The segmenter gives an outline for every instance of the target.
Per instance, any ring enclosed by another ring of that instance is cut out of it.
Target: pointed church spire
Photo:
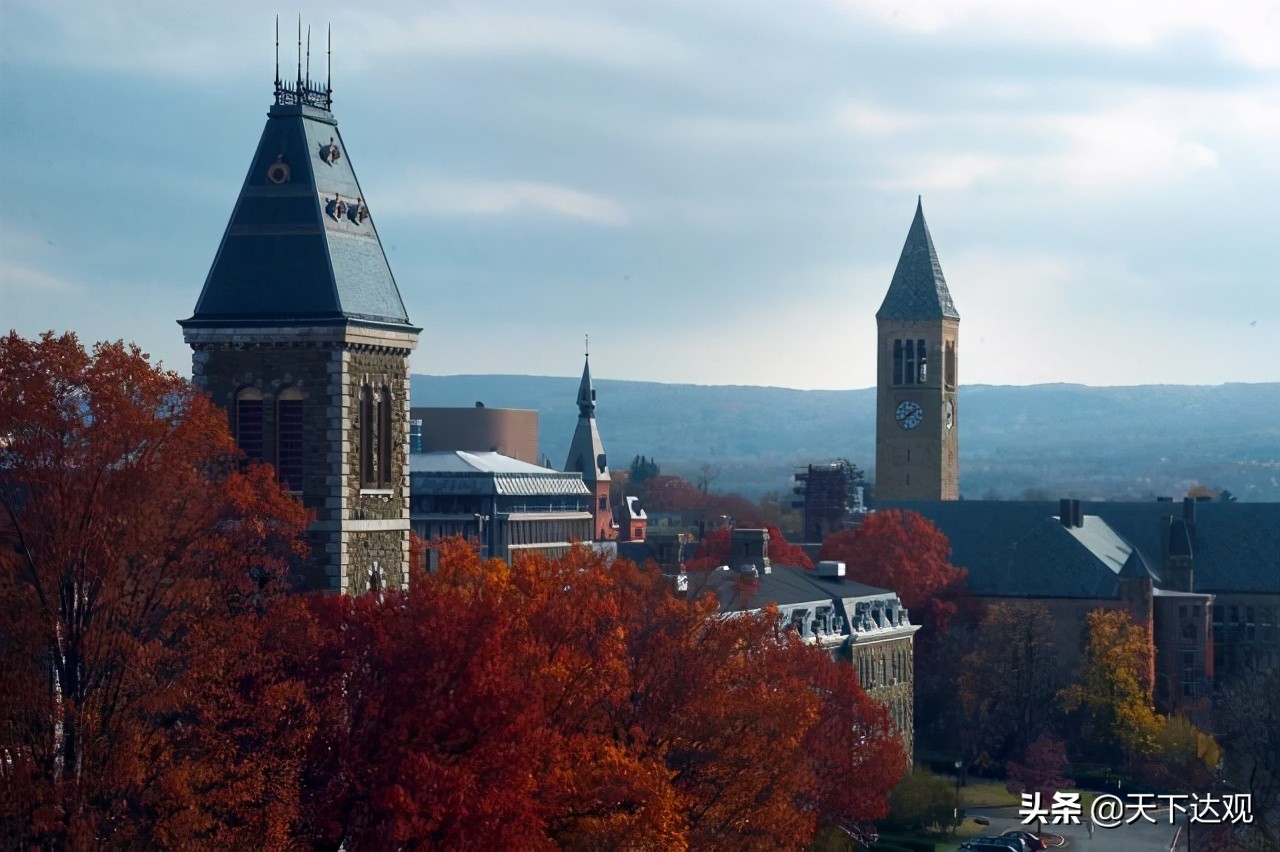
[[[610,475],[603,446],[595,416],[596,396],[592,383],[588,353],[584,359],[584,368],[577,395],[579,417],[565,465],[563,470],[581,472],[586,483],[610,481]]]
[[[592,385],[590,373],[589,350],[584,358],[584,368],[578,392],[577,401],[581,417],[588,418],[594,418],[595,406],[595,393]]]
[[[946,318],[959,320],[959,316],[948,289],[923,213],[921,200],[918,195],[917,209],[887,294],[876,316],[878,320],[930,320]]]

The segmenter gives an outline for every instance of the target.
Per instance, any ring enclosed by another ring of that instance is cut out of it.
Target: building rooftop
[[[894,501],[881,507],[916,511],[930,519],[951,541],[953,563],[969,570],[969,590],[978,595],[1074,595],[1103,589],[1076,570],[1079,552],[1065,547],[1067,540],[1081,545],[1102,565],[1119,572],[1115,562],[1126,547],[1137,549],[1147,571],[1157,576],[1169,542],[1170,518],[1182,518],[1183,504],[1163,502],[1081,502],[1087,523],[1077,536],[1058,524],[1058,502],[960,500],[956,501]],[[1280,593],[1280,503],[1237,503],[1195,502],[1194,519],[1185,541],[1176,547],[1173,556],[1190,546],[1194,551],[1194,590],[1209,593]],[[1093,516],[1107,525],[1107,539],[1093,539],[1088,518]],[[1022,552],[1010,555],[1008,547],[1017,542]],[[1048,561],[1039,566],[1034,562],[1037,552]],[[1104,574],[1091,573],[1095,580],[1108,581]]]
[[[457,450],[410,454],[410,473],[467,473],[538,474],[561,473],[557,471],[494,452],[473,452]]]
[[[277,95],[192,317],[179,323],[186,328],[241,326],[321,326],[349,324],[387,326],[414,333],[375,228],[370,206],[358,182],[335,119],[329,110],[327,90],[299,89],[306,97],[277,87]]]
[[[917,209],[886,296],[876,315],[877,320],[911,321],[915,320],[960,319],[949,291],[922,210],[922,204],[918,201]]]
[[[580,475],[570,472],[559,472],[493,452],[439,451],[410,454],[411,489],[414,493],[457,494],[494,494],[503,496],[591,495]]]

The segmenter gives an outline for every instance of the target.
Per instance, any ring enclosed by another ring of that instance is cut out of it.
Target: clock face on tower
[[[903,429],[908,430],[914,429],[921,421],[923,417],[923,410],[916,402],[904,401],[898,405],[895,411],[895,419]]]

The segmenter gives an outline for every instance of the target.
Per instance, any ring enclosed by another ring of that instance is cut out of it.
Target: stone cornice
[[[342,348],[352,350],[409,352],[416,347],[418,339],[417,331],[398,331],[350,325],[309,327],[265,327],[257,326],[209,328],[191,327],[184,329],[184,341],[194,349],[225,348],[251,349],[256,348]]]

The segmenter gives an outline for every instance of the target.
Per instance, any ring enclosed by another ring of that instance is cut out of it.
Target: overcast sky
[[[597,377],[842,389],[873,384],[875,313],[888,285],[919,195],[959,313],[962,383],[1207,383],[1280,379],[1280,2],[945,0],[818,2],[509,2],[309,3],[313,77],[323,73],[323,26],[332,21],[334,110],[411,318],[424,329],[413,372],[576,375],[587,331]],[[185,374],[191,361],[175,320],[191,314],[273,99],[273,14],[282,13],[282,67],[294,73],[296,9],[255,2],[0,2],[0,324],[31,336],[46,328],[73,329],[85,340],[127,338]]]

